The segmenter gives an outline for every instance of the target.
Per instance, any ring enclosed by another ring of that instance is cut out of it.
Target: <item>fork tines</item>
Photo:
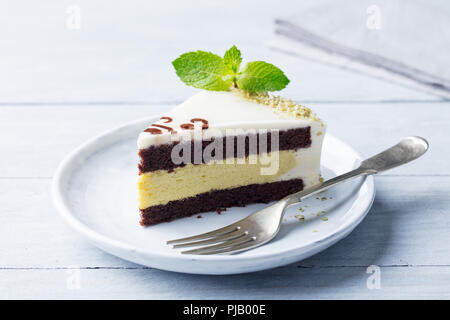
[[[167,244],[172,244],[174,248],[182,248],[198,246],[203,246],[197,249],[194,249],[181,252],[183,254],[211,254],[228,253],[236,251],[241,251],[250,246],[252,242],[257,239],[254,237],[250,237],[247,231],[243,231],[240,226],[235,223],[231,225],[209,232],[189,237],[167,241]]]

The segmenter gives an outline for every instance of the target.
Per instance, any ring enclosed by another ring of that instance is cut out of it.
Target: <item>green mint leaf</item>
[[[271,64],[261,61],[248,62],[243,68],[240,67],[242,60],[240,51],[235,45],[225,52],[224,58],[209,52],[202,51],[190,52],[183,54],[172,62],[177,74],[184,83],[191,86],[207,90],[222,91],[228,90],[232,84],[242,89],[252,92],[265,92],[282,90],[289,82],[289,80],[280,69]]]
[[[225,91],[232,85],[234,74],[230,67],[224,63],[224,60],[219,56],[209,52],[201,51],[196,51],[183,54],[172,62],[177,74],[183,82],[190,86],[207,90],[220,91]]]
[[[252,92],[260,92],[279,91],[286,87],[289,82],[289,80],[280,69],[273,65],[262,61],[254,61],[246,64],[240,71],[237,76],[237,80],[236,82],[239,88]]]
[[[230,49],[226,51],[224,57],[224,61],[225,65],[229,66],[233,71],[236,74],[239,69],[240,65],[242,61],[241,53],[239,49],[234,45]]]

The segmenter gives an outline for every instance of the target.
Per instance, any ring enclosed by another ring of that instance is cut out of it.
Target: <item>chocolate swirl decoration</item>
[[[161,120],[167,120],[162,122],[164,123],[169,123],[173,121],[173,120],[172,118],[167,116],[164,116],[159,119]]]
[[[209,128],[209,124],[207,120],[200,118],[194,118],[190,120],[193,123],[198,122],[202,122],[202,130],[208,129]]]
[[[200,118],[194,118],[190,120],[191,123],[185,123],[180,125],[181,128],[185,130],[190,130],[194,129],[194,125],[193,123],[198,122],[202,122],[202,130],[208,129],[209,128],[209,124],[207,120]]]
[[[159,128],[164,129],[170,132],[171,133],[175,133],[175,130],[174,132],[173,128],[163,125],[156,124],[152,124],[151,127],[150,127],[143,131],[146,132],[153,134],[162,134],[162,130],[158,129]],[[169,123],[173,121],[173,119],[169,117],[165,116],[164,116],[159,119],[164,123]],[[158,127],[156,128],[151,128],[153,127]],[[167,121],[162,121],[162,120],[166,120]]]
[[[209,124],[207,120],[200,118],[193,118],[189,121],[192,123],[185,123],[180,125],[180,127],[184,130],[192,130],[195,128],[194,123],[197,122],[201,122],[202,124],[202,130],[208,129],[209,128]],[[176,133],[173,128],[172,128],[168,126],[157,124],[152,124],[151,127],[150,127],[143,131],[146,132],[153,134],[162,134],[162,129],[166,130],[171,133]],[[173,121],[173,119],[169,117],[165,116],[160,118],[160,120],[164,123],[169,123]]]
[[[173,128],[163,125],[156,124],[152,124],[152,126],[164,129],[170,132],[173,132]]]
[[[146,132],[153,134],[162,134],[162,131],[160,129],[154,128],[149,127],[150,128],[148,128],[145,130],[143,131]]]
[[[184,130],[189,130],[194,129],[194,125],[190,123],[183,123],[185,124],[181,124],[180,127]]]

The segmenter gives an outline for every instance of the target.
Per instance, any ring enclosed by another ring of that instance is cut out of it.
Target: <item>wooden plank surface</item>
[[[0,270],[0,287],[8,289],[0,291],[0,298],[15,298],[30,299],[38,297],[44,299],[231,299],[385,299],[399,299],[414,298],[419,299],[450,298],[448,283],[450,279],[450,267],[380,267],[380,289],[368,289],[367,282],[371,274],[367,274],[367,267],[345,268],[341,267],[323,268],[299,268],[294,265],[285,267],[263,272],[230,276],[209,276],[187,275],[142,268],[128,269],[119,268],[107,269],[64,269]]]
[[[447,240],[450,229],[450,179],[448,139],[450,131],[450,102],[442,102],[438,98],[363,75],[304,60],[269,49],[267,44],[273,36],[273,20],[303,10],[315,1],[287,2],[281,6],[271,1],[215,1],[175,2],[171,0],[160,3],[136,0],[112,4],[106,1],[76,1],[81,10],[81,30],[71,30],[66,27],[67,9],[72,2],[43,1],[38,3],[8,0],[0,2],[0,187],[0,298],[62,298],[245,299],[388,298],[450,298],[450,245]],[[163,113],[195,92],[178,81],[169,62],[183,51],[203,49],[221,53],[233,44],[239,45],[246,60],[267,60],[285,69],[292,82],[283,94],[311,107],[327,122],[330,133],[343,139],[364,155],[370,155],[408,135],[422,135],[430,141],[431,149],[421,160],[376,177],[377,195],[372,209],[367,217],[347,238],[325,251],[308,259],[285,267],[249,274],[217,277],[180,274],[143,267],[112,256],[94,247],[73,231],[59,218],[51,202],[50,185],[55,168],[68,152],[91,137],[128,121]],[[377,265],[381,271],[381,288],[371,290],[367,288],[368,265]],[[79,287],[71,282],[79,278]]]
[[[295,1],[284,2],[280,5],[269,0],[259,1],[177,1],[171,0],[159,3],[137,0],[111,4],[107,1],[80,0],[75,3],[64,1],[51,1],[29,2],[7,0],[0,3],[0,45],[2,49],[0,63],[0,103],[45,103],[114,102],[118,101],[155,103],[182,100],[194,91],[178,80],[169,62],[185,51],[203,49],[221,54],[234,44],[241,48],[245,61],[256,60],[267,60],[286,71],[291,83],[283,93],[290,97],[303,100],[333,101],[424,100],[440,100],[433,96],[363,75],[302,59],[269,49],[268,43],[274,36],[274,19],[300,12],[315,2],[311,0],[302,1],[301,5]],[[66,10],[76,4],[80,11],[80,29],[68,29],[66,21],[69,17]]]

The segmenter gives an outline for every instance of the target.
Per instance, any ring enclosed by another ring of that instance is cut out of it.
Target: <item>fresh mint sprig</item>
[[[226,51],[223,58],[213,53],[202,51],[191,52],[183,54],[172,62],[177,74],[184,83],[191,86],[207,90],[220,91],[226,91],[233,85],[250,92],[265,92],[282,90],[290,81],[279,68],[269,63],[262,61],[249,62],[245,66],[241,67],[242,58],[240,50],[235,46]]]

